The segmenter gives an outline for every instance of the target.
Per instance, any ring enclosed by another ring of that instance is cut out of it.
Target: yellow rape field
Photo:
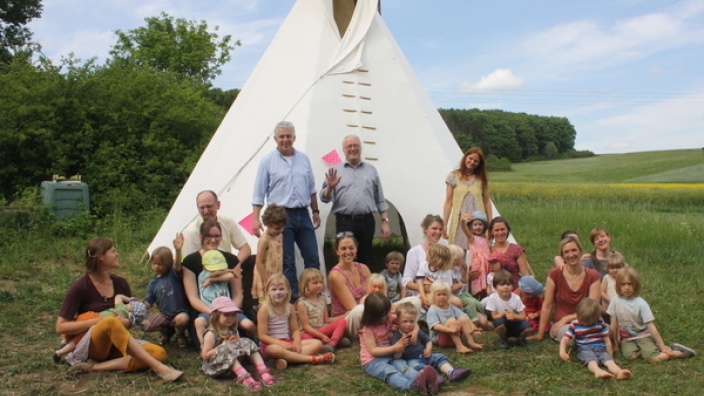
[[[539,183],[517,182],[495,182],[491,184],[492,189],[491,193],[495,200],[500,201],[504,199],[571,199],[601,200],[641,205],[646,205],[674,207],[700,207],[704,205],[704,183],[692,184],[666,183],[610,183],[604,184],[582,183]]]

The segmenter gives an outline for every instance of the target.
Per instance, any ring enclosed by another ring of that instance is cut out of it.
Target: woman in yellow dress
[[[485,212],[489,221],[493,218],[492,209],[490,200],[485,158],[480,148],[472,147],[465,152],[459,164],[459,168],[450,172],[446,180],[446,196],[443,214],[446,226],[444,237],[451,243],[458,245],[464,249],[468,249],[468,242],[466,236],[460,230],[459,223],[460,219],[464,214],[479,211]]]

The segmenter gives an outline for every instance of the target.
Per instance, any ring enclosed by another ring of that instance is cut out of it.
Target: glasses
[[[336,234],[336,238],[338,238],[350,236],[354,236],[354,233],[349,231],[344,231]]]
[[[207,240],[214,240],[221,239],[222,237],[222,235],[218,234],[207,234],[202,237]]]

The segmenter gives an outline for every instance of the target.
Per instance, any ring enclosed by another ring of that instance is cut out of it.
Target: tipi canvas
[[[445,190],[444,178],[457,165],[462,154],[453,137],[421,85],[378,12],[378,0],[358,0],[346,31],[341,39],[333,14],[333,0],[298,0],[208,145],[149,248],[149,253],[159,246],[170,246],[174,234],[184,229],[198,216],[195,199],[198,192],[207,189],[216,191],[222,203],[221,213],[242,222],[244,233],[254,250],[257,242],[247,226],[256,171],[261,158],[276,147],[272,138],[274,125],[281,120],[291,121],[296,127],[296,148],[310,156],[318,187],[323,185],[325,171],[339,158],[343,158],[341,147],[343,137],[350,134],[360,135],[363,147],[363,160],[371,163],[378,169],[387,199],[407,224],[407,235],[412,246],[424,240],[419,223],[425,215],[441,213]],[[320,203],[322,225],[317,232],[321,259],[326,225],[330,213],[330,205]],[[393,232],[400,233],[398,217],[394,214],[391,218]]]

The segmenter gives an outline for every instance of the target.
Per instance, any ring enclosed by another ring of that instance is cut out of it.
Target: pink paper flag
[[[250,214],[243,218],[238,222],[239,225],[246,230],[249,234],[254,235],[253,231],[252,233],[253,216],[251,212]]]
[[[333,150],[328,153],[322,157],[323,161],[332,166],[333,165],[339,164],[341,161],[341,159],[336,150]]]

